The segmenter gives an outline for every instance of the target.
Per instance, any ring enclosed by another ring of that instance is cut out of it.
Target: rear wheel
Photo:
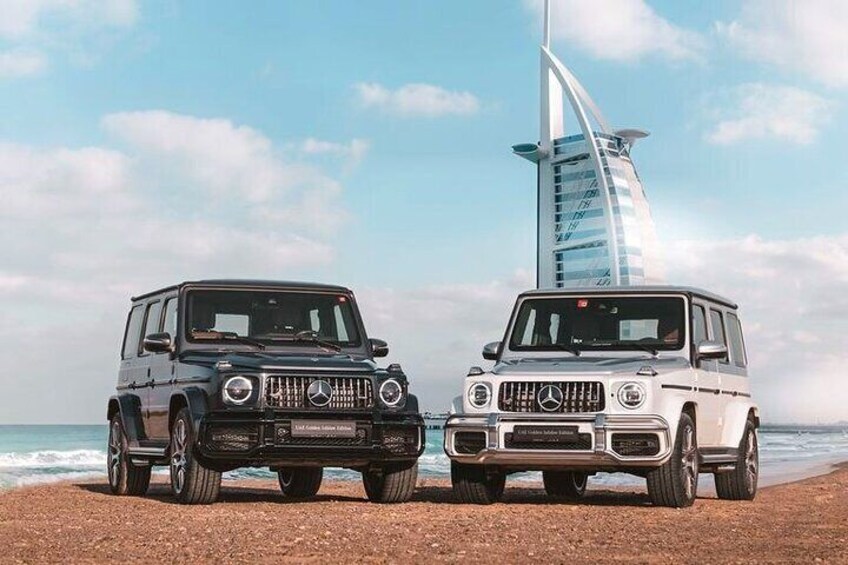
[[[658,506],[677,507],[687,507],[692,505],[697,494],[699,463],[695,423],[689,414],[683,413],[679,421],[676,439],[671,457],[665,464],[648,472],[647,477],[648,493],[653,503]]]
[[[485,467],[478,465],[470,465],[451,462],[451,475],[453,490],[460,502],[475,504],[491,504],[500,500],[504,492],[506,476],[504,472],[487,473]]]
[[[194,458],[194,432],[188,408],[183,408],[178,413],[172,427],[170,450],[170,467],[171,489],[174,496],[179,503],[186,504],[210,504],[216,501],[219,495],[221,480],[221,473],[204,467]]]
[[[715,482],[718,498],[729,500],[754,500],[757,490],[759,465],[758,454],[758,441],[755,424],[750,418],[746,424],[745,431],[739,445],[736,466],[733,471],[715,474]]]
[[[150,482],[151,466],[137,466],[133,464],[128,455],[128,443],[121,419],[120,413],[116,413],[111,419],[108,443],[107,464],[107,472],[110,490],[114,494],[121,495],[142,496],[147,492]]]
[[[371,502],[384,503],[396,503],[408,501],[413,495],[417,479],[418,467],[417,462],[411,465],[385,467],[380,471],[366,471],[362,473],[363,482],[367,497]]]
[[[278,480],[282,491],[285,496],[293,498],[308,498],[314,496],[319,490],[322,482],[323,474],[323,468],[319,467],[313,468],[287,468],[278,470]]]
[[[587,484],[588,474],[584,472],[574,471],[543,471],[543,481],[545,490],[548,495],[573,500],[578,499],[585,495]]]

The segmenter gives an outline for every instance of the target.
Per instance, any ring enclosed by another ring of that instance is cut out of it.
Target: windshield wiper
[[[640,343],[630,343],[626,344],[632,347],[649,353],[653,356],[657,356],[659,353],[658,349],[649,345]]]
[[[293,335],[293,341],[307,343],[311,343],[323,348],[329,349],[335,352],[340,352],[343,348],[335,343],[320,339],[315,331],[311,330],[302,330]]]
[[[241,343],[255,347],[258,349],[262,350],[266,349],[266,346],[260,342],[247,337],[240,336],[234,332],[223,332],[215,330],[192,330],[191,334],[194,339],[203,340],[226,340]]]
[[[567,344],[559,343],[555,343],[551,345],[556,348],[573,354],[574,356],[579,357],[581,354],[581,350],[575,346]]]

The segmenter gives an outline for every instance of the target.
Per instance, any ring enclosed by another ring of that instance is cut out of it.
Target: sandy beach
[[[688,510],[652,508],[643,489],[618,491],[592,490],[581,503],[552,503],[534,483],[512,483],[502,503],[486,507],[455,505],[447,480],[420,480],[413,502],[401,505],[376,505],[366,502],[359,482],[326,482],[316,499],[299,503],[284,499],[272,481],[225,482],[220,502],[212,506],[186,507],[172,503],[165,482],[157,482],[145,498],[120,498],[110,495],[103,483],[68,483],[24,488],[0,493],[0,562],[14,563],[135,561],[222,562],[528,562],[595,563],[599,562],[756,563],[799,562],[848,563],[848,466],[843,465],[832,473],[794,483],[763,488],[754,502],[725,502],[706,495]]]

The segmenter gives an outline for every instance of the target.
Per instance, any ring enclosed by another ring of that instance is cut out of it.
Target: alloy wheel
[[[187,440],[188,437],[186,424],[184,420],[178,419],[175,423],[172,435],[171,470],[171,478],[174,491],[178,494],[182,492],[185,484],[187,460],[186,462]]]
[[[681,466],[682,480],[685,493],[687,499],[693,499],[697,488],[698,474],[698,458],[694,428],[688,424],[684,429],[682,449],[682,462]]]
[[[747,436],[747,441],[745,459],[747,487],[752,490],[757,480],[758,468],[758,448],[756,434],[755,430],[749,430]]]
[[[110,427],[107,460],[107,467],[108,479],[111,487],[115,488],[119,485],[120,479],[121,466],[123,457],[123,444],[120,424],[116,419]]]

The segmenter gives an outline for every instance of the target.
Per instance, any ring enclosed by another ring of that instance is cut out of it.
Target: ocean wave
[[[67,481],[73,481],[99,479],[106,476],[106,472],[82,471],[71,471],[46,474],[28,474],[19,476],[12,474],[0,473],[0,488],[9,487],[18,487]]]
[[[91,467],[95,466],[102,467],[106,465],[106,453],[98,450],[78,449],[69,451],[49,450],[29,452],[22,452],[0,453],[0,469],[41,468],[68,468]]]

